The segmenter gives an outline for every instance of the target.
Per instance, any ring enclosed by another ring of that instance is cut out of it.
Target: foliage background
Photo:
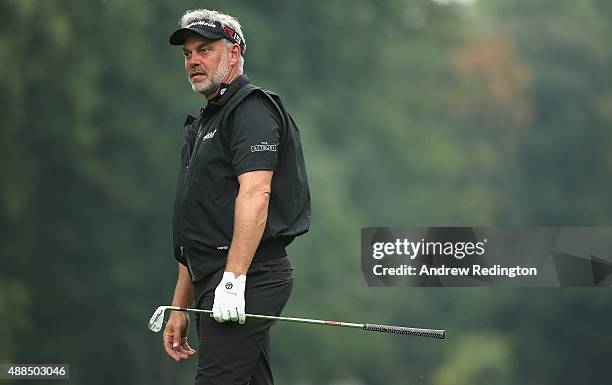
[[[609,289],[403,288],[366,288],[360,271],[359,233],[364,226],[500,225],[513,226],[609,226],[612,218],[612,46],[612,3],[606,0],[468,0],[236,1],[73,1],[0,0],[0,227],[0,362],[70,363],[72,384],[139,384],[192,383],[194,362],[176,364],[164,355],[159,338],[146,330],[145,323],[156,306],[170,302],[177,266],[171,255],[170,217],[184,114],[198,110],[204,101],[187,86],[180,53],[166,42],[183,10],[202,6],[222,10],[241,18],[248,46],[245,71],[253,81],[279,93],[302,130],[313,200],[313,229],[290,248],[296,270],[296,284],[286,315],[448,328],[450,337],[442,342],[295,325],[277,325],[273,332],[274,368],[278,384],[378,385],[383,384],[600,384],[609,382],[611,297]]]

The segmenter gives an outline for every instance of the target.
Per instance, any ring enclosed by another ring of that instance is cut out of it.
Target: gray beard
[[[198,92],[208,98],[209,96],[213,94],[220,89],[221,83],[226,79],[229,74],[231,70],[229,64],[229,55],[226,51],[223,56],[217,67],[217,70],[215,74],[212,79],[208,79],[203,82],[195,83],[189,78],[188,78],[194,92]]]

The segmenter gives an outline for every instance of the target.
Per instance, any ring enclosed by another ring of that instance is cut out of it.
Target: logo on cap
[[[233,38],[235,38],[235,31],[228,27],[224,27],[224,32],[231,36]]]
[[[216,24],[215,23],[211,21],[204,20],[202,21],[197,21],[190,24],[185,28],[190,28],[195,25],[206,26],[213,28],[217,28]]]

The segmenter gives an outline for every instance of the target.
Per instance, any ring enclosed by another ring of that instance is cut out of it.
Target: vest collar
[[[239,89],[246,84],[250,82],[246,75],[240,75],[229,84],[222,83],[220,89],[218,96],[208,102],[207,107],[212,107],[214,108],[223,106],[232,96]]]

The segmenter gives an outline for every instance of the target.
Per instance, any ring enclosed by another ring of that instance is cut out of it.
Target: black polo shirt
[[[209,102],[197,118],[188,116],[185,126],[185,141],[182,152],[182,161],[178,179],[173,226],[175,257],[188,268],[194,281],[224,266],[233,234],[235,201],[239,190],[238,176],[249,171],[270,170],[274,172],[272,182],[267,222],[262,239],[254,257],[254,261],[286,256],[285,248],[295,237],[307,231],[310,223],[310,198],[299,132],[277,95],[250,84],[246,76],[240,76],[229,85],[222,88],[219,96]]]

